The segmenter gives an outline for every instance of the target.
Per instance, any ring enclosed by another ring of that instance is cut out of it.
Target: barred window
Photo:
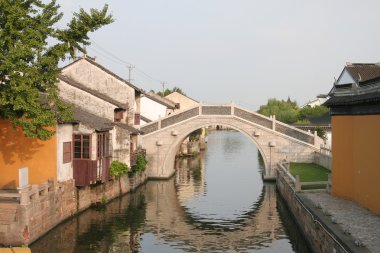
[[[72,159],[71,154],[72,152],[71,147],[71,143],[73,142],[64,142],[63,145],[63,162],[64,164],[67,163],[71,162],[71,157]]]

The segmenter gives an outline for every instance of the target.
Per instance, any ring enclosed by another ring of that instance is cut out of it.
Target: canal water
[[[282,202],[277,196],[274,184],[263,183],[261,177],[262,163],[256,147],[246,136],[234,131],[215,131],[209,133],[207,149],[194,158],[178,159],[176,163],[177,173],[172,179],[163,181],[150,181],[132,193],[116,199],[105,206],[89,209],[60,225],[30,246],[33,253],[70,253],[77,252],[81,253],[98,252],[106,253],[153,252],[173,253],[186,252],[260,252],[265,253],[311,252]]]

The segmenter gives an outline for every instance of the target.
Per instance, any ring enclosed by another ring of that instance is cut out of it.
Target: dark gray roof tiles
[[[87,111],[82,108],[77,107],[73,105],[71,105],[74,112],[74,120],[66,123],[81,123],[96,130],[97,131],[107,131],[111,130],[116,126],[117,126],[126,130],[132,134],[136,134],[143,133],[143,132],[135,128],[124,123],[118,122],[114,122],[111,120],[94,114]]]
[[[120,108],[125,109],[127,108],[126,104],[121,103],[114,99],[102,93],[95,90],[91,89],[80,83],[68,77],[63,75],[59,75],[59,79],[72,86],[82,90],[90,94],[103,100]]]
[[[354,79],[357,83],[364,82],[375,78],[380,77],[380,65],[378,64],[355,63],[354,63],[352,64],[348,64],[345,68]]]

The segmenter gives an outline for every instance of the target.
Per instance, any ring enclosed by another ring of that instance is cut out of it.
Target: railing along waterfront
[[[7,202],[15,202],[22,205],[26,205],[30,203],[32,201],[40,197],[41,196],[46,196],[50,191],[54,191],[54,181],[55,180],[52,179],[48,180],[48,181],[38,185],[33,185],[25,187],[19,190],[9,191],[1,191],[0,194],[0,199],[4,200]]]
[[[325,191],[330,191],[331,187],[331,177],[329,173],[328,177],[328,181],[317,181],[305,182],[301,182],[300,179],[299,175],[293,176],[290,172],[290,163],[285,161],[278,163],[278,172],[282,173],[285,177],[288,182],[295,191],[296,192],[298,192],[315,191],[316,189],[302,189],[302,186],[327,185],[325,189],[317,189],[319,190]]]
[[[141,127],[141,130],[145,135],[156,131],[195,117],[204,115],[207,116],[230,116],[239,118],[263,127],[291,137],[301,141],[312,145],[316,145],[316,134],[309,133],[292,126],[290,126],[281,122],[277,121],[275,117],[267,117],[255,112],[250,111],[233,104],[223,105],[208,105],[200,104],[200,105],[183,112],[176,113],[165,118],[147,124]]]

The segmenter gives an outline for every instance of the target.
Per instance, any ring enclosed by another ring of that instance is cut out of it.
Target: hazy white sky
[[[136,66],[132,73],[133,83],[146,90],[162,90],[161,81],[167,81],[166,87],[178,86],[193,98],[206,103],[228,103],[232,101],[243,106],[255,109],[272,97],[285,99],[289,96],[301,105],[314,98],[319,94],[328,92],[331,88],[335,77],[338,77],[346,62],[380,62],[380,0],[320,0],[316,1],[300,0],[146,0],[57,0],[65,16],[62,22],[66,22],[78,8],[102,7],[106,2],[115,19],[114,23],[97,31],[91,35],[92,45],[88,48],[89,56],[97,56],[97,61],[124,78],[128,78],[128,62]]]

